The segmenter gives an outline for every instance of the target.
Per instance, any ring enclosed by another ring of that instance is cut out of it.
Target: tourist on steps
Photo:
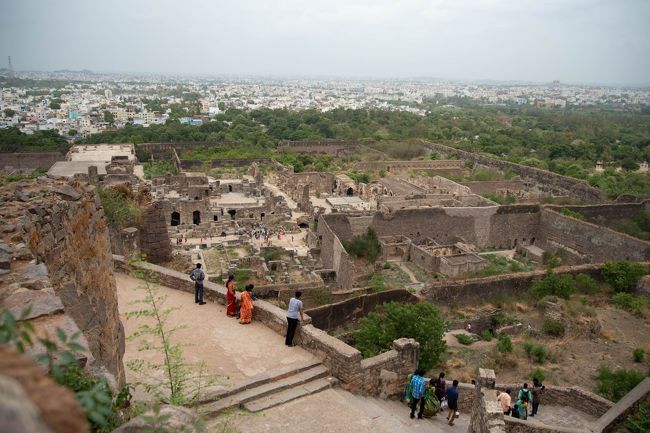
[[[527,419],[528,413],[528,409],[532,401],[532,394],[528,388],[528,384],[524,382],[523,387],[519,392],[517,397],[519,409],[519,417],[524,420]]]
[[[449,410],[447,418],[450,426],[454,426],[454,421],[458,407],[458,402],[459,394],[457,389],[459,384],[458,380],[454,380],[451,386],[447,389],[446,394],[448,405],[448,410]]]
[[[253,298],[252,291],[255,285],[249,284],[245,287],[245,291],[241,293],[240,304],[240,324],[249,324],[251,323],[253,307]]]
[[[446,389],[445,373],[441,372],[436,380],[432,379],[431,380],[430,384],[434,387],[435,393],[436,398],[440,401],[445,397]]]
[[[232,317],[236,317],[237,313],[237,301],[235,291],[234,280],[234,276],[230,275],[226,283],[227,294],[226,295],[226,306],[227,304],[226,312],[228,316]]]
[[[410,418],[414,418],[416,408],[419,401],[420,405],[418,415],[418,419],[422,419],[425,406],[424,394],[425,390],[426,384],[424,377],[425,371],[422,369],[417,369],[411,379],[411,383],[410,383],[412,392],[411,395],[411,407]]]
[[[510,394],[511,393],[511,389],[507,389],[505,392],[501,392],[497,397],[497,401],[500,405],[504,414],[505,415],[509,415],[511,411],[511,402],[512,402]]]
[[[195,282],[195,303],[200,305],[204,305],[203,296],[204,291],[203,282],[205,278],[205,274],[201,268],[201,263],[197,263],[195,268],[190,274],[190,279]]]
[[[293,340],[298,323],[298,320],[304,321],[303,310],[303,304],[300,299],[302,292],[296,290],[295,296],[290,299],[288,307],[287,316],[287,332],[285,342],[286,346],[294,346]]]

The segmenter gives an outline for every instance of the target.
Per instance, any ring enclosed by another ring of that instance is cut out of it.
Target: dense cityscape
[[[61,71],[57,72],[12,72],[13,79],[4,78],[2,84],[0,128],[15,127],[27,134],[41,130],[54,130],[71,139],[80,138],[109,129],[120,128],[127,124],[147,126],[165,124],[169,119],[191,125],[200,125],[227,109],[255,110],[260,108],[298,110],[314,109],[324,112],[335,109],[373,109],[405,111],[422,115],[426,114],[425,101],[450,105],[467,100],[486,105],[509,105],[542,107],[559,109],[599,107],[627,111],[638,111],[650,104],[650,88],[603,87],[566,84],[556,81],[545,83],[467,83],[427,79],[413,80],[279,79],[247,78],[202,78],[141,75],[98,74],[88,71]]]

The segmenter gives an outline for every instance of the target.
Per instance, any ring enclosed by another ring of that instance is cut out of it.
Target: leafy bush
[[[564,335],[565,329],[563,324],[559,321],[551,319],[545,319],[543,323],[543,327],[542,328],[545,333],[552,336],[556,337],[560,337]]]
[[[501,310],[492,315],[490,319],[492,327],[495,328],[502,325],[508,325],[516,323],[516,318],[510,315],[505,314]]]
[[[383,269],[388,270],[390,270],[392,266],[391,265],[389,262],[385,262],[383,266]]]
[[[283,249],[279,247],[269,247],[271,248],[266,248],[261,254],[262,258],[266,261],[272,261],[279,260],[281,257]]]
[[[633,295],[629,293],[622,292],[614,294],[612,298],[612,302],[618,307],[623,309],[633,314],[638,317],[641,317],[643,314],[643,309],[649,306],[650,302],[645,298],[638,296]]]
[[[541,382],[543,382],[544,381],[546,377],[544,372],[545,371],[540,368],[537,368],[531,372],[530,377],[532,379],[536,379]]]
[[[123,189],[110,187],[99,189],[99,195],[109,226],[119,229],[139,225],[142,217],[142,211],[130,192]]]
[[[528,342],[525,342],[523,345],[524,350],[530,359],[537,363],[544,363],[548,356],[548,352],[545,346]]]
[[[161,176],[178,174],[178,169],[171,163],[167,161],[157,161],[155,162],[146,162],[143,167],[144,171],[145,179],[150,179]]]
[[[648,272],[647,268],[645,265],[638,263],[626,261],[620,261],[616,262],[609,262],[604,265],[602,269],[602,273],[603,277],[608,284],[613,287],[616,292],[630,292],[634,290],[640,278]]]
[[[509,336],[505,334],[503,334],[499,336],[496,346],[498,352],[503,353],[511,353],[513,350],[513,345],[511,340]]]
[[[249,269],[237,269],[234,273],[235,281],[242,282],[247,280],[251,278],[253,272]]]
[[[385,290],[386,286],[385,279],[383,275],[379,274],[374,274],[370,279],[369,281],[369,285],[371,288],[373,292],[380,292],[384,290]]]
[[[595,294],[598,290],[598,283],[592,278],[586,274],[580,273],[574,277],[576,288],[579,292],[589,294]]]
[[[566,216],[572,217],[572,218],[580,220],[585,220],[585,216],[577,212],[571,210],[567,208],[562,208],[564,209],[561,209],[560,213]]]
[[[491,341],[493,337],[492,333],[488,330],[485,330],[481,332],[481,336],[482,340],[487,341]]]
[[[633,356],[634,362],[640,363],[644,361],[645,356],[645,352],[644,348],[638,347],[640,348],[635,348],[633,351]]]
[[[622,368],[612,372],[607,366],[602,366],[598,368],[596,377],[597,383],[597,393],[615,402],[618,401],[640,383],[644,379],[645,375],[635,370]]]
[[[492,193],[487,193],[483,195],[483,197],[496,203],[502,205],[507,205],[512,204],[516,202],[516,196],[513,194],[508,194],[504,196]]]
[[[413,338],[420,343],[420,356],[419,367],[426,369],[430,369],[439,362],[440,356],[444,353],[446,344],[443,338],[446,326],[438,308],[428,303],[407,304],[393,302],[384,304],[360,321],[360,326],[356,333],[356,347],[360,350],[364,357],[371,357],[390,349],[394,340],[400,338]]]
[[[349,177],[353,180],[358,183],[369,183],[370,181],[370,177],[368,173],[362,172],[352,171],[347,173],[348,177]]]
[[[540,299],[546,296],[552,295],[567,299],[568,299],[575,290],[575,283],[570,275],[560,275],[550,272],[549,271],[543,280],[534,282],[531,291],[532,296],[537,299]]]
[[[639,408],[637,413],[628,416],[625,422],[625,427],[632,433],[645,433],[650,432],[650,399],[646,399],[644,402],[639,405]]]
[[[376,232],[372,228],[368,228],[367,232],[362,235],[355,236],[352,240],[343,242],[344,247],[348,253],[355,257],[362,258],[366,258],[371,262],[375,262],[380,255],[381,249]]]
[[[476,341],[472,336],[465,334],[454,334],[455,337],[460,344],[466,345],[470,345]]]
[[[560,265],[561,263],[561,259],[556,255],[548,251],[544,251],[542,258],[542,263],[549,268],[554,268]]]

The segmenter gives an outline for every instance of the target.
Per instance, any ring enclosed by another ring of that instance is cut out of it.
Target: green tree
[[[634,290],[640,278],[648,272],[647,267],[640,263],[625,261],[619,261],[617,262],[609,262],[604,265],[602,269],[602,273],[603,277],[608,284],[613,287],[616,292],[630,292]]]
[[[49,103],[49,108],[53,110],[57,110],[61,108],[61,106],[59,102],[53,101]]]
[[[74,136],[78,134],[78,131],[75,129],[69,129],[68,134],[70,136]]]
[[[5,117],[9,118],[13,117],[16,113],[15,111],[9,108],[5,108],[3,111]]]
[[[618,401],[635,387],[645,378],[644,374],[635,370],[622,368],[614,371],[610,370],[607,366],[602,366],[598,368],[596,377],[597,383],[597,393],[615,402]]]
[[[112,125],[114,124],[115,118],[113,114],[110,111],[106,110],[105,110],[103,114],[104,121]]]
[[[393,341],[399,338],[414,338],[420,345],[420,355],[419,366],[428,370],[437,364],[445,350],[446,344],[442,337],[446,329],[446,325],[440,314],[440,309],[428,303],[407,304],[392,302],[383,304],[376,310],[361,320],[360,326],[356,333],[356,347],[360,350],[364,357],[371,357],[386,351],[390,349]]]

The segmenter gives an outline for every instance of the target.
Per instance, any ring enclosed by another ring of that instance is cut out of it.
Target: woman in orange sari
[[[234,276],[230,275],[226,283],[227,294],[226,297],[226,305],[227,307],[226,312],[228,316],[235,317],[237,314],[237,301],[235,293]]]
[[[240,310],[240,324],[247,324],[251,323],[253,307],[253,300],[252,291],[254,287],[254,284],[250,284],[245,287],[245,291],[241,293]]]

